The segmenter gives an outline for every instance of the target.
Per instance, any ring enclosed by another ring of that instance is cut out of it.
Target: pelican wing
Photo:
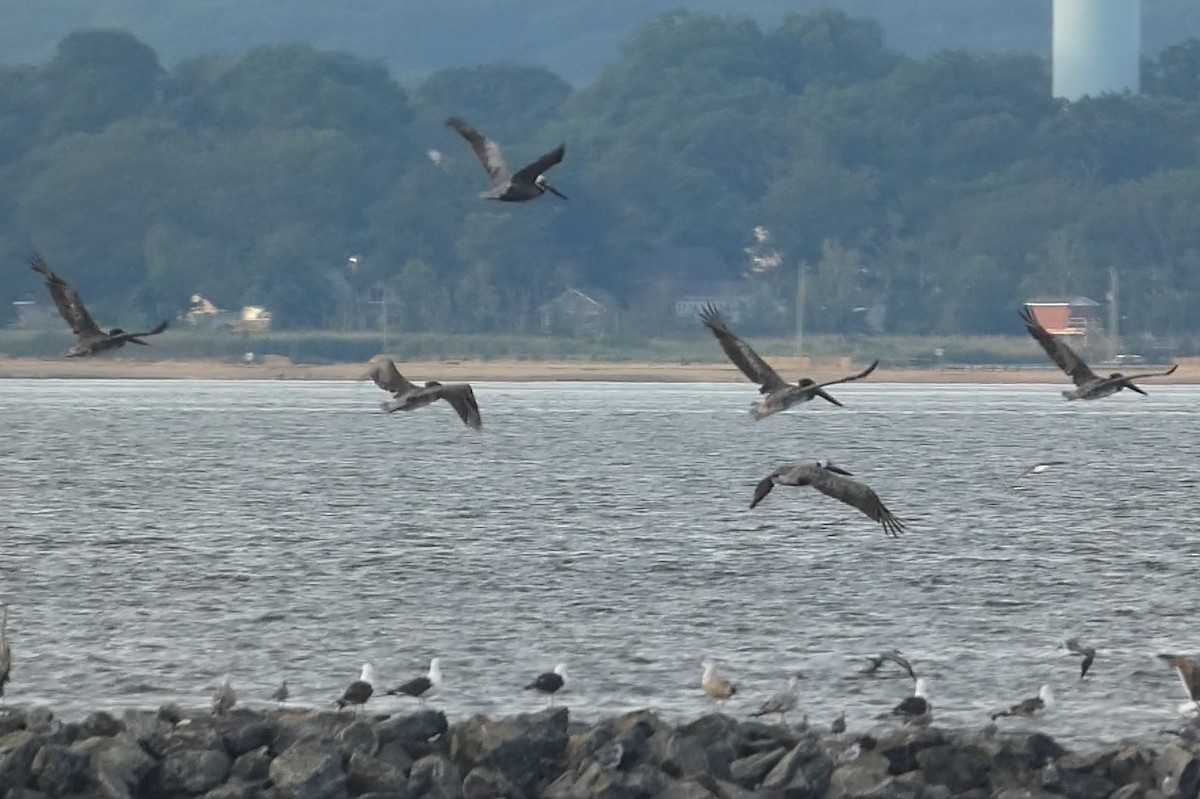
[[[446,124],[458,132],[470,145],[495,186],[500,186],[510,180],[511,173],[504,160],[498,145],[485,137],[478,131],[456,116],[447,120]]]
[[[1152,377],[1167,376],[1172,374],[1176,371],[1178,364],[1173,364],[1170,368],[1164,371],[1143,373],[1128,375],[1124,376],[1128,380],[1137,380]]]
[[[1076,386],[1082,386],[1098,379],[1098,375],[1066,344],[1047,331],[1034,317],[1027,306],[1022,311],[1022,319],[1028,331],[1040,345],[1053,362],[1070,377]]]
[[[397,395],[410,391],[416,388],[412,383],[402,376],[391,358],[376,358],[363,378],[370,377],[379,388]]]
[[[464,423],[473,429],[480,430],[482,424],[480,414],[472,387],[465,383],[437,386],[440,397],[450,404]]]
[[[533,183],[539,175],[561,162],[565,154],[565,144],[560,144],[557,148],[545,154],[533,162],[519,170],[513,177],[513,182]]]
[[[760,393],[769,394],[784,388],[788,385],[753,349],[730,330],[715,307],[709,303],[702,311],[700,315],[703,323],[711,330],[729,359],[751,380],[760,386]]]
[[[863,371],[856,374],[830,381],[821,383],[817,385],[818,389],[837,384],[855,381],[865,378],[875,370],[878,365],[879,361],[875,360]]]
[[[45,277],[46,284],[52,298],[56,305],[61,316],[67,321],[76,337],[82,339],[86,338],[101,337],[105,335],[96,324],[82,302],[76,289],[52,271],[42,257],[36,251],[30,258],[31,268]]]
[[[143,345],[147,345],[147,343],[138,339],[142,337],[156,335],[165,331],[170,323],[165,320],[149,331],[141,332],[123,332],[112,338],[116,340]]]
[[[906,526],[889,511],[874,491],[866,485],[848,477],[815,465],[809,472],[809,483],[820,492],[858,509],[874,521],[880,523],[886,533],[897,538]]]
[[[1070,652],[1079,655],[1086,657],[1094,657],[1095,653],[1095,648],[1084,646],[1079,643],[1078,639],[1073,638],[1064,642],[1063,646]]]

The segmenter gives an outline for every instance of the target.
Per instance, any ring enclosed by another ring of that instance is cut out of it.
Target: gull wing
[[[900,655],[899,650],[890,650],[879,654],[878,657],[881,662],[886,661],[891,661],[906,671],[913,680],[918,679],[911,665],[907,659]]]
[[[438,387],[440,397],[450,404],[464,423],[473,429],[480,430],[482,424],[480,414],[472,387],[465,383],[444,385]]]
[[[369,377],[379,388],[397,395],[410,391],[417,388],[399,373],[394,362],[391,358],[383,358],[374,360],[364,378]]]
[[[565,144],[560,144],[557,148],[545,154],[533,162],[519,170],[513,177],[513,182],[524,183],[533,183],[539,175],[561,162],[565,154]]]
[[[808,475],[810,484],[822,493],[854,507],[882,526],[885,532],[898,538],[900,533],[906,526],[891,513],[873,490],[866,485],[850,478],[820,467],[814,467]]]
[[[700,312],[701,320],[711,330],[729,359],[751,380],[760,386],[760,393],[770,394],[789,385],[747,344],[730,330],[714,306],[710,303]]]
[[[1200,668],[1194,660],[1181,656],[1164,654],[1157,656],[1166,661],[1177,673],[1188,697],[1193,701],[1200,701]]]
[[[478,131],[459,118],[453,117],[447,120],[446,124],[458,132],[470,145],[491,179],[493,185],[500,186],[509,181],[511,177],[510,171],[504,160],[498,145],[485,137]],[[561,160],[561,152],[558,159]]]
[[[1053,362],[1070,377],[1076,386],[1082,386],[1100,378],[1069,346],[1050,333],[1036,321],[1031,311],[1027,307],[1022,310],[1021,317],[1028,331],[1040,345]]]
[[[99,329],[82,302],[76,289],[52,271],[42,257],[36,251],[30,258],[31,268],[45,277],[46,284],[52,298],[56,305],[61,316],[67,321],[76,337],[81,339],[97,337],[102,337],[106,334]]]

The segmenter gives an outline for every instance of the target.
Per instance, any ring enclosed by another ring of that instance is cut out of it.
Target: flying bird
[[[1076,388],[1070,391],[1063,391],[1062,396],[1068,400],[1092,400],[1106,397],[1125,389],[1149,396],[1131,381],[1138,379],[1170,375],[1177,370],[1177,363],[1165,371],[1125,375],[1117,371],[1106,377],[1099,376],[1065,343],[1046,330],[1036,319],[1029,308],[1025,307],[1022,311],[1021,317],[1028,331],[1057,366],[1071,378]]]
[[[425,700],[425,694],[433,688],[441,684],[442,680],[442,675],[439,658],[432,658],[426,674],[409,680],[386,692],[387,695],[400,696],[406,696],[417,698],[422,705]]]
[[[368,663],[362,665],[360,677],[348,686],[341,697],[335,701],[340,711],[347,705],[354,705],[361,708],[373,693],[376,676],[372,665]]]
[[[918,678],[915,682],[913,695],[903,700],[892,709],[890,715],[899,717],[907,724],[925,724],[932,720],[932,706],[928,699],[926,681],[922,678]]]
[[[380,404],[386,413],[415,410],[442,399],[451,405],[463,422],[472,429],[479,430],[482,425],[480,414],[471,385],[466,383],[443,384],[436,381],[427,381],[424,386],[418,386],[410,382],[399,373],[393,360],[385,356],[375,356],[368,371],[361,379],[371,379],[379,388],[392,393],[393,398]]]
[[[761,704],[758,710],[750,714],[753,718],[773,714],[779,714],[781,723],[786,723],[786,715],[795,708],[798,700],[798,691],[799,675],[792,675],[788,680],[785,688],[773,695]]]
[[[760,386],[759,392],[766,397],[753,407],[751,413],[757,421],[798,404],[810,401],[817,396],[841,408],[843,404],[823,389],[828,386],[854,381],[867,377],[878,366],[878,359],[860,373],[819,384],[809,378],[802,378],[795,384],[789,384],[746,343],[732,332],[713,305],[709,304],[700,312],[701,320],[711,330],[729,359],[749,379]]]
[[[8,610],[6,604],[0,604],[0,700],[3,700],[5,685],[9,682],[12,662],[12,656],[6,632]]]
[[[231,683],[231,679],[228,674],[223,676],[221,683],[213,694],[211,701],[212,714],[222,716],[237,704],[237,694]]]
[[[566,201],[565,196],[547,182],[543,173],[563,160],[566,144],[562,144],[516,172],[512,173],[503,158],[499,146],[458,117],[452,117],[445,123],[454,129],[467,141],[482,164],[493,184],[493,188],[479,194],[481,198],[509,202],[519,202],[535,199],[548,191]]]
[[[1029,466],[1022,471],[1010,486],[1010,488],[1014,488],[1019,484],[1020,480],[1030,475],[1036,475],[1044,473],[1051,467],[1070,464],[1068,461],[1060,460],[1052,460],[1037,463]]]
[[[36,251],[30,258],[31,268],[45,277],[46,285],[60,314],[69,325],[77,341],[65,354],[66,357],[83,357],[122,347],[127,343],[132,343],[147,346],[148,342],[142,340],[143,337],[160,334],[168,327],[166,319],[151,330],[144,332],[127,332],[120,328],[114,328],[106,333],[97,326],[84,305],[76,289],[52,271],[42,257]]]
[[[715,700],[726,700],[738,693],[736,685],[726,678],[716,675],[716,664],[707,660],[702,663],[703,671],[701,681],[701,687],[705,694]]]
[[[799,487],[811,486],[824,494],[856,508],[876,522],[880,523],[885,533],[897,538],[905,528],[905,524],[894,516],[871,488],[850,478],[851,473],[827,462],[823,465],[818,462],[810,464],[789,464],[781,466],[757,484],[750,508],[754,508],[769,494],[775,485]]]
[[[867,675],[874,675],[886,663],[890,662],[895,664],[905,671],[911,679],[916,681],[917,677],[909,661],[903,657],[899,650],[894,649],[885,651],[873,656],[866,656],[871,663],[859,673]]]
[[[272,694],[270,698],[281,705],[290,697],[287,680],[285,679],[277,689]]]
[[[540,674],[534,680],[524,687],[524,690],[534,690],[548,697],[549,703],[553,706],[554,696],[565,684],[567,673],[566,664],[558,663],[552,671]]]
[[[1159,658],[1165,660],[1169,666],[1175,670],[1190,701],[1180,704],[1177,708],[1178,712],[1182,714],[1196,713],[1200,708],[1200,667],[1194,659],[1179,655],[1159,654]]]
[[[1080,668],[1080,680],[1084,679],[1092,665],[1095,659],[1096,651],[1093,647],[1082,646],[1077,639],[1073,638],[1064,642],[1063,647],[1070,653],[1082,657]]]
[[[1013,705],[1006,710],[993,713],[991,717],[993,721],[1001,717],[1017,716],[1030,717],[1037,715],[1052,706],[1054,702],[1053,692],[1048,685],[1042,685],[1036,697],[1028,698]]]

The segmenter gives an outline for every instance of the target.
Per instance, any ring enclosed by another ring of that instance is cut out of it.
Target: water
[[[178,701],[205,706],[222,673],[230,672],[244,702],[262,701],[285,676],[296,704],[327,707],[370,660],[386,688],[423,672],[430,657],[440,655],[446,680],[433,702],[454,718],[538,709],[545,700],[519,689],[538,673],[566,661],[571,672],[561,700],[584,720],[648,706],[677,721],[711,709],[698,687],[701,659],[711,656],[741,689],[724,710],[744,716],[800,669],[803,711],[822,726],[846,709],[852,732],[911,692],[906,677],[857,678],[865,653],[898,646],[927,680],[938,723],[977,728],[994,711],[1052,684],[1059,702],[1043,720],[1001,720],[1007,728],[1031,725],[1079,745],[1153,735],[1173,722],[1183,689],[1155,652],[1196,650],[1199,388],[1152,386],[1150,398],[1123,395],[1093,403],[1067,403],[1049,386],[907,386],[867,383],[837,387],[846,409],[814,404],[755,424],[747,411],[754,394],[747,385],[476,384],[485,430],[475,435],[444,405],[387,417],[377,410],[382,393],[366,383],[102,381],[0,381],[0,531],[0,598],[8,602],[15,663],[8,701],[50,704],[65,716]],[[778,489],[751,513],[753,484],[780,462],[829,457],[871,485],[910,529],[897,541],[852,509],[809,489]],[[1072,634],[1100,649],[1090,681],[1078,682],[1078,660],[1057,649]],[[1075,463],[1008,486],[1025,465],[1053,457]],[[401,711],[414,701],[383,698],[375,709]]]

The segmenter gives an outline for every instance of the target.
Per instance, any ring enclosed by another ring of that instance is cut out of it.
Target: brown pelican
[[[1092,647],[1085,646],[1081,645],[1077,639],[1073,638],[1064,642],[1063,646],[1068,652],[1082,657],[1080,668],[1080,680],[1084,679],[1093,663],[1096,655],[1096,650]]]
[[[753,718],[773,714],[779,714],[781,723],[786,723],[786,714],[795,708],[798,700],[798,691],[799,675],[792,675],[784,688],[763,702],[757,711],[750,714]]]
[[[1189,700],[1177,707],[1178,712],[1182,714],[1196,713],[1200,708],[1200,667],[1194,659],[1179,655],[1159,654],[1159,658],[1165,660],[1169,666],[1175,670],[1180,679]]]
[[[270,698],[281,705],[290,697],[287,680],[285,679],[277,689],[272,694]]]
[[[423,704],[425,700],[425,694],[431,689],[441,684],[442,678],[439,658],[432,658],[427,674],[412,679],[386,692],[387,695],[398,696],[407,696],[416,698]]]
[[[807,402],[818,396],[835,405],[843,407],[839,401],[822,389],[829,386],[866,378],[878,366],[878,359],[860,373],[828,382],[818,384],[810,378],[802,378],[795,384],[789,384],[748,345],[731,331],[713,305],[709,304],[701,312],[701,320],[712,332],[729,358],[746,377],[760,386],[759,392],[767,397],[752,408],[752,414],[757,421],[798,404]]]
[[[371,378],[378,387],[393,394],[392,400],[381,403],[382,409],[389,414],[395,411],[412,411],[442,399],[451,405],[465,424],[478,431],[481,427],[481,418],[471,385],[465,383],[443,384],[436,381],[427,381],[423,387],[413,384],[401,375],[392,359],[384,356],[375,356],[368,371],[361,379]]]
[[[1030,717],[1037,715],[1053,705],[1054,701],[1053,693],[1048,685],[1042,685],[1036,697],[1028,698],[1012,705],[1009,709],[993,713],[991,717],[993,721],[1001,717],[1017,716]]]
[[[3,701],[5,685],[9,682],[12,662],[11,648],[8,643],[6,632],[7,618],[7,604],[0,604],[0,701]]]
[[[861,673],[868,675],[874,675],[885,663],[890,662],[894,663],[905,671],[911,679],[916,680],[917,678],[913,669],[909,661],[901,655],[900,650],[892,649],[880,653],[874,656],[866,656],[870,663],[870,665],[863,669]]]
[[[781,466],[757,484],[750,508],[754,508],[769,494],[775,485],[799,487],[811,486],[824,494],[856,508],[873,520],[880,523],[885,532],[897,538],[906,526],[891,513],[871,488],[847,477],[852,474],[827,462],[823,465],[817,462],[810,464],[789,464]]]
[[[359,708],[373,695],[373,686],[376,679],[372,664],[366,663],[362,667],[360,678],[352,682],[345,690],[342,696],[335,701],[340,711],[347,705],[354,705]]]
[[[915,681],[913,695],[903,700],[892,709],[890,715],[901,717],[906,724],[928,724],[932,719],[932,706],[928,699],[926,682],[922,677]]]
[[[524,690],[534,690],[548,697],[550,705],[553,705],[554,694],[564,686],[567,674],[566,664],[560,663],[554,667],[553,671],[540,674],[534,680],[524,687]]]
[[[701,681],[701,687],[705,694],[715,700],[726,700],[733,696],[737,693],[737,687],[729,679],[716,675],[716,665],[711,661],[707,660],[702,663],[703,671]]]
[[[82,302],[76,289],[53,272],[41,256],[35,252],[30,257],[31,268],[43,275],[51,296],[60,314],[70,326],[78,341],[65,353],[65,357],[82,357],[121,347],[128,343],[149,345],[141,338],[162,333],[169,324],[165,320],[150,331],[130,333],[116,327],[106,333],[97,326]]]
[[[509,202],[528,201],[539,197],[548,191],[566,201],[566,196],[548,184],[543,173],[563,160],[566,145],[562,144],[515,173],[511,173],[503,158],[499,146],[459,118],[453,117],[446,121],[447,126],[454,128],[470,145],[483,165],[493,184],[493,189],[480,193],[481,198]]]
[[[212,713],[219,716],[223,715],[237,703],[237,694],[231,683],[230,675],[224,675],[221,683],[213,695],[211,701]]]
[[[1022,319],[1028,331],[1057,366],[1072,379],[1077,389],[1061,392],[1066,400],[1094,400],[1112,395],[1123,389],[1127,389],[1149,396],[1131,381],[1137,379],[1171,375],[1177,368],[1177,363],[1164,372],[1144,373],[1126,376],[1116,371],[1107,377],[1099,376],[1066,344],[1047,331],[1035,318],[1027,306],[1022,312]]]

